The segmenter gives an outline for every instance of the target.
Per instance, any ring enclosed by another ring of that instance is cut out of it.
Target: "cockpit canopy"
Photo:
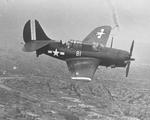
[[[72,45],[73,44],[82,44],[82,41],[76,40],[72,40],[72,39],[67,42],[67,43]]]
[[[105,47],[100,44],[96,42],[93,42],[93,44],[82,43],[84,42],[77,40],[72,40],[72,39],[68,41],[64,43],[65,42],[59,41],[63,44],[66,44],[67,48],[71,48],[81,50],[85,50],[83,49],[89,48],[89,50],[92,50],[97,51],[103,47]]]

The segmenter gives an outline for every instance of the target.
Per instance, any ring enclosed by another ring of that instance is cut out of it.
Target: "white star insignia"
[[[48,50],[49,55],[50,54],[53,54],[53,56],[65,55],[65,52],[59,52],[56,48],[54,51],[50,50]]]
[[[53,53],[54,56],[58,56],[59,53],[56,48],[54,52],[53,50],[54,55]]]

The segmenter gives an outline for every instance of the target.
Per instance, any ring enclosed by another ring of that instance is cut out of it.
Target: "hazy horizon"
[[[131,43],[134,38],[135,42],[135,47],[133,55],[136,59],[136,61],[149,63],[150,57],[146,54],[150,53],[148,47],[150,44],[149,36],[150,26],[150,9],[149,4],[150,6],[150,1],[148,0],[88,0],[54,0],[56,1],[42,0],[1,0],[0,3],[0,44],[5,48],[14,47],[12,48],[21,49],[22,45],[19,43],[23,42],[22,36],[22,32],[25,22],[29,19],[38,19],[43,28],[50,38],[58,40],[60,39],[64,40],[68,40],[73,39],[82,41],[95,27],[105,25],[110,25],[113,27],[115,24],[112,17],[113,9],[117,19],[116,21],[119,25],[119,29],[114,29],[111,34],[111,36],[114,36],[114,48],[120,48],[125,50],[129,50]],[[144,60],[141,60],[143,56]]]

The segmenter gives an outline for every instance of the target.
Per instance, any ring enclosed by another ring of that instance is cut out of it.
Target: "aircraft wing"
[[[75,58],[67,59],[66,62],[69,70],[71,74],[71,78],[74,80],[80,80],[91,81],[98,66],[100,62],[98,59],[94,58],[91,58],[85,57],[83,58]]]
[[[93,44],[97,43],[101,45],[102,46],[106,46],[106,44],[108,40],[111,30],[112,29],[111,26],[100,26],[102,27],[98,27],[93,30],[83,41],[83,43],[89,44]]]

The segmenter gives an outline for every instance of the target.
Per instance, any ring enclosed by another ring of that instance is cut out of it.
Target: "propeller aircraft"
[[[71,79],[73,80],[77,80],[90,81],[92,80],[96,70],[97,70],[98,66],[104,66],[113,68],[118,67],[126,67],[126,78],[128,75],[131,61],[135,60],[132,56],[133,49],[134,45],[134,40],[132,43],[130,50],[130,52],[124,50],[112,48],[113,42],[113,37],[112,39],[111,46],[106,48],[106,44],[108,40],[112,27],[107,25],[95,28],[86,38],[82,41],[71,40],[66,42],[51,39],[46,35],[41,26],[37,20],[31,21],[33,20],[28,20],[25,25],[23,31],[23,37],[25,44],[23,48],[24,53],[25,52],[34,52],[35,50],[37,58],[40,54],[44,54],[64,61],[67,63],[68,69],[71,75]]]

